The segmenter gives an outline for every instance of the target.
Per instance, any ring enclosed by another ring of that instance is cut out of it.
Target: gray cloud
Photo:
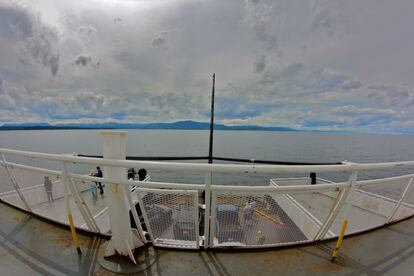
[[[245,8],[247,21],[248,20],[255,33],[257,38],[265,44],[266,48],[271,49],[277,47],[277,35],[275,29],[273,25],[275,21],[274,15],[275,16],[274,12],[275,2],[266,0],[247,0]]]
[[[157,33],[155,37],[153,38],[152,45],[157,47],[161,47],[166,45],[167,41],[167,37],[168,33],[167,31],[162,31],[158,33]]]
[[[362,83],[360,81],[352,80],[345,80],[341,85],[340,87],[344,89],[344,90],[348,90],[357,89],[362,87]]]
[[[389,85],[371,85],[367,87],[369,90],[368,99],[372,101],[377,106],[383,108],[390,108],[407,109],[407,108],[411,109],[414,104],[414,93],[405,87]]]
[[[171,121],[175,118],[199,118],[208,108],[206,97],[195,97],[185,93],[181,95],[172,93],[155,94],[143,92],[139,94],[125,95],[127,94],[115,95],[112,92],[110,96],[99,91],[87,90],[74,92],[63,89],[55,91],[29,91],[23,87],[16,86],[7,82],[0,78],[0,108],[3,112],[0,115],[0,122],[20,121],[21,117],[44,121],[55,120],[102,120],[113,119],[117,120],[121,118],[128,121],[140,120],[153,121],[155,117],[159,120]]]
[[[311,7],[312,11],[312,29],[324,31],[331,36],[335,35],[339,27],[339,23],[337,22],[341,20],[341,10],[339,1],[335,0],[317,0],[313,2],[313,6]]]
[[[414,110],[402,109],[401,106],[407,106],[414,97],[410,93],[400,88],[392,87],[392,93],[388,86],[366,84],[354,79],[346,74],[337,72],[331,69],[316,70],[308,67],[301,63],[292,63],[276,71],[267,71],[255,82],[248,87],[235,87],[234,85],[227,87],[218,94],[216,102],[218,108],[217,119],[227,123],[238,123],[254,122],[264,124],[277,124],[301,127],[316,127],[322,129],[343,128],[364,130],[368,125],[384,128],[389,124],[401,125],[405,122],[411,120],[408,114],[414,115]]]
[[[143,9],[133,1],[127,5],[101,5],[88,1],[79,6],[71,1],[41,1],[19,0],[18,4],[0,4],[0,122],[30,120],[78,121],[87,120],[92,121],[119,120],[148,121],[177,120],[183,118],[208,120],[208,97],[211,86],[211,73],[216,72],[218,119],[228,123],[249,123],[274,125],[339,127],[369,128],[402,126],[406,129],[414,128],[414,97],[411,55],[414,36],[410,36],[411,30],[413,4],[397,0],[392,3],[369,0],[356,6],[352,1],[303,0],[195,1],[173,1],[165,6],[148,0]]]
[[[52,49],[52,43],[50,39],[45,36],[46,31],[43,35],[37,36],[27,39],[27,49],[31,54],[34,59],[45,66],[50,68],[52,75],[56,75],[58,71],[59,67],[59,61],[60,57],[58,53],[54,53]]]
[[[80,55],[75,59],[74,64],[80,66],[86,66],[91,63],[92,63],[92,58],[90,56],[84,55]]]
[[[43,23],[40,17],[30,12],[26,9],[14,4],[8,5],[0,4],[0,29],[0,33],[3,39],[8,39],[9,43],[13,43],[13,47],[18,47],[20,51],[20,56],[18,59],[22,65],[29,67],[35,62],[49,68],[52,75],[56,75],[59,69],[59,64],[60,56],[57,48],[58,36],[55,30],[51,27]]]
[[[7,81],[3,80],[0,75],[0,108],[3,110],[7,110],[12,111],[18,109],[23,105],[24,95],[28,95],[26,90],[19,87],[15,86]]]
[[[264,55],[260,55],[262,56],[257,56],[254,65],[254,73],[259,73],[263,72],[266,66],[266,56]]]
[[[90,26],[80,26],[79,28],[80,38],[84,40],[84,42],[88,43],[92,43],[95,41],[96,37],[96,30],[94,27]]]
[[[91,92],[80,92],[72,98],[74,101],[74,105],[79,107],[84,110],[90,110],[93,112],[99,112],[103,108],[105,100],[106,101],[108,101],[104,95],[99,94]]]
[[[29,37],[33,34],[32,21],[32,17],[28,15],[26,11],[15,6],[0,4],[0,19],[2,23],[0,26],[0,32],[1,36],[6,38],[9,37],[22,38]]]

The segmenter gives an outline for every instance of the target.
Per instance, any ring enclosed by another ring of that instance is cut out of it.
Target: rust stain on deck
[[[18,222],[22,221],[25,217],[25,215],[17,214],[13,216],[13,220],[14,222]]]
[[[60,235],[56,237],[55,237],[54,241],[59,247],[59,245],[64,247],[65,248],[69,248],[72,244],[73,242],[71,236],[67,235]]]
[[[316,262],[313,264],[311,265],[314,267],[318,270],[323,270],[327,272],[338,272],[342,270],[342,267],[336,264],[334,264],[328,261],[324,262]]]

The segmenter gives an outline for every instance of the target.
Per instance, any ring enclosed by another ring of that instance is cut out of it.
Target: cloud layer
[[[5,1],[0,4],[0,123],[39,121],[45,122],[114,121],[137,122],[173,121],[185,119],[208,120],[212,72],[216,72],[216,120],[222,123],[275,125],[314,129],[414,133],[414,88],[412,50],[414,46],[413,19],[410,12],[414,9],[414,3],[403,1],[383,2],[373,1],[306,0],[186,1],[130,1],[104,2],[92,0],[76,4],[69,1],[50,2],[46,1]]]

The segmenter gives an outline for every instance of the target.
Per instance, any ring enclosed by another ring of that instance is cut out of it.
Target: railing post
[[[73,219],[72,213],[70,205],[69,198],[68,185],[66,180],[63,184],[64,186],[64,199],[67,213],[68,219],[68,221],[72,235],[73,243],[74,241],[74,246],[76,247],[78,254],[81,254],[82,252],[79,243]],[[65,173],[65,171],[62,175],[64,179],[67,177]]]
[[[195,236],[197,244],[196,243],[197,249],[200,247],[200,238],[199,219],[199,214],[198,195],[198,191],[194,191],[193,193],[189,193],[193,196],[193,198],[194,214],[193,215],[195,231]]]
[[[129,213],[130,209],[124,193],[130,191],[125,191],[128,187],[123,185],[106,183],[107,187],[106,191],[107,197],[108,211],[112,234],[112,237],[104,256],[110,256],[117,253],[123,256],[129,256],[132,261],[136,263],[135,259],[132,252],[135,248],[142,245],[142,241],[139,241],[136,236],[132,234]],[[125,142],[126,132],[105,131],[100,133],[102,138],[103,152],[103,157],[106,159],[113,159],[124,160],[126,155]],[[105,178],[116,180],[126,180],[126,169],[121,167],[104,166],[104,172]]]
[[[142,197],[142,193],[139,192],[142,188],[137,188],[138,192],[137,196],[139,206],[141,207],[142,215],[144,219],[145,222],[148,222],[146,225],[147,231],[150,238],[153,243],[155,242],[155,237],[152,230],[151,223],[150,225],[149,220],[144,203]]]
[[[94,219],[86,203],[83,199],[78,190],[75,184],[70,177],[65,162],[62,162],[62,180],[65,187],[66,188],[68,188],[76,205],[78,208],[84,221],[87,225],[89,230],[96,232],[100,232],[99,228],[94,220]]]
[[[211,206],[214,208],[211,208],[210,219],[210,231],[209,242],[211,246],[214,246],[214,239],[216,235],[216,224],[217,208],[216,210],[217,202],[217,193],[216,191],[212,191],[212,193]]]
[[[323,239],[326,234],[335,220],[337,216],[337,215],[345,202],[350,190],[350,186],[341,191],[333,205],[333,207],[328,215],[326,219],[315,236],[314,240],[316,240]]]
[[[356,186],[358,172],[357,168],[351,175],[350,184],[351,185],[350,192],[347,198],[346,202],[346,206],[344,212],[344,218],[342,224],[341,230],[335,247],[333,253],[332,251],[332,256],[331,261],[334,262],[336,257],[337,257],[340,247],[342,246],[343,238],[345,234],[347,227],[349,219],[348,220],[350,209],[352,206],[352,201]],[[357,164],[354,165],[357,166]]]
[[[210,227],[211,219],[210,221],[211,205],[211,192],[212,176],[212,172],[208,172],[207,174],[206,172],[205,183],[205,211],[204,218],[205,222],[204,227],[204,248],[208,248],[211,246],[210,241]]]
[[[143,243],[147,243],[147,238],[146,240],[145,234],[142,228],[138,213],[137,214],[136,208],[131,195],[132,191],[130,190],[130,186],[128,186],[128,188],[124,190],[127,201],[130,207],[131,212],[135,223],[137,228],[137,236],[138,234]],[[142,207],[141,207],[141,209],[145,209]],[[136,196],[139,197],[139,195]],[[142,206],[143,206],[144,205],[139,205]]]
[[[322,239],[326,234],[329,230],[339,213],[342,208],[349,198],[350,194],[353,193],[353,183],[356,181],[358,172],[356,169],[355,171],[353,171],[349,179],[349,186],[345,189],[342,192],[342,193],[334,204],[334,206],[331,211],[327,218],[315,236],[314,240]],[[355,166],[356,164],[354,163],[350,163]]]

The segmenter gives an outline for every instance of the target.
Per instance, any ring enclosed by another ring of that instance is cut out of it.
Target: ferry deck
[[[0,177],[2,189],[0,193],[1,209],[0,229],[3,267],[12,274],[25,274],[33,271],[43,275],[103,274],[113,272],[138,272],[150,275],[167,275],[171,274],[190,275],[232,275],[290,273],[311,275],[331,274],[374,275],[384,273],[410,274],[414,234],[411,230],[414,221],[414,174],[364,180],[358,180],[358,172],[368,170],[414,168],[414,161],[367,164],[358,164],[347,162],[335,165],[303,166],[267,165],[235,165],[134,161],[125,160],[124,133],[106,131],[103,135],[103,159],[66,155],[26,152],[1,148]],[[313,173],[339,171],[349,174],[349,181],[335,182],[320,177],[272,178],[266,186],[235,186],[214,184],[211,177],[214,172],[267,173],[290,172]],[[192,184],[155,182],[149,177],[141,181],[126,180],[126,168],[138,166],[155,169],[205,172],[205,184]],[[91,166],[102,165],[105,176],[101,178],[79,173],[71,166],[77,164]],[[46,160],[61,163],[61,171],[18,163],[23,158],[34,160]],[[101,195],[92,189],[97,181],[106,184],[105,193]],[[124,257],[111,253],[116,251]],[[11,159],[13,155],[21,159]]]
[[[270,249],[263,251],[204,251],[196,252],[149,247],[142,250],[144,252],[153,250],[157,257],[155,263],[136,275],[316,275],[411,275],[414,270],[414,219],[412,218],[376,230],[346,238],[335,264],[330,261],[332,251],[335,245],[335,241],[326,242],[312,245],[279,249]],[[67,228],[51,224],[47,221],[21,211],[0,202],[0,266],[3,272],[12,275],[110,275],[114,274],[99,266],[98,259],[99,247],[107,240],[79,233],[79,238],[82,254],[78,255],[72,246],[71,233]]]

